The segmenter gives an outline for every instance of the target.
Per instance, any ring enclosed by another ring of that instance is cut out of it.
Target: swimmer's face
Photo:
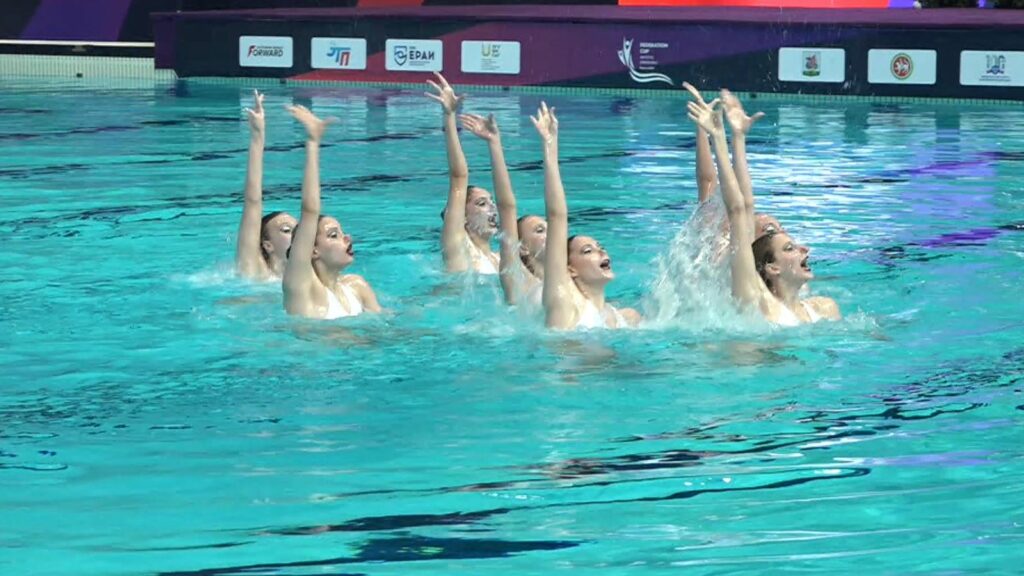
[[[261,244],[265,252],[269,255],[276,255],[283,259],[286,255],[291,244],[293,231],[297,223],[296,219],[288,213],[282,213],[269,220],[262,230],[262,237]]]
[[[542,260],[547,238],[547,224],[545,220],[539,216],[531,215],[523,218],[518,224],[518,230],[521,246],[521,254],[534,260]]]
[[[774,217],[767,214],[759,213],[755,215],[755,240],[760,237],[770,233],[776,233],[785,232],[780,222]]]
[[[610,257],[604,249],[595,239],[585,236],[576,236],[570,242],[568,248],[568,261],[570,275],[576,280],[591,285],[603,285],[615,278],[612,270]]]
[[[494,235],[498,227],[496,207],[489,192],[481,188],[475,187],[468,192],[466,204],[466,224],[467,230],[478,235],[489,237]]]
[[[344,233],[339,222],[333,217],[324,217],[319,222],[318,231],[315,243],[314,259],[318,259],[331,268],[343,269],[354,261],[355,251],[351,236]]]
[[[766,272],[781,282],[791,285],[802,285],[814,277],[809,262],[809,248],[797,243],[786,233],[778,233],[772,239],[772,251],[774,258],[773,262],[765,266]]]

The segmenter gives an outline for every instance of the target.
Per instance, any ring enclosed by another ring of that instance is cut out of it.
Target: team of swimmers
[[[539,135],[543,154],[545,215],[519,215],[502,145],[500,130],[494,118],[459,113],[464,95],[457,95],[442,75],[436,73],[425,94],[442,107],[449,172],[449,186],[440,241],[445,271],[498,276],[507,304],[543,307],[547,327],[565,330],[580,328],[619,328],[639,325],[643,318],[635,309],[615,307],[605,300],[605,288],[615,276],[609,254],[594,237],[569,234],[567,204],[558,164],[559,124],[554,109],[542,103],[532,121]],[[284,212],[262,213],[262,181],[265,122],[262,94],[254,93],[254,107],[247,109],[251,134],[243,213],[238,235],[236,266],[240,275],[255,280],[282,280],[284,307],[289,314],[318,319],[332,319],[382,311],[371,284],[360,275],[343,273],[355,258],[354,243],[336,218],[322,214],[318,150],[331,121],[320,119],[303,106],[288,106],[288,111],[306,130],[306,153],[299,220]],[[770,323],[791,326],[841,317],[836,301],[826,297],[801,298],[801,290],[812,277],[808,248],[795,242],[774,217],[755,212],[751,180],[746,159],[746,134],[763,114],[747,115],[737,97],[725,89],[709,104],[692,85],[683,84],[692,97],[687,112],[697,128],[697,178],[699,202],[709,202],[719,189],[728,215],[722,231],[719,258],[728,258],[733,296],[739,306],[759,311]],[[496,202],[486,189],[469,185],[469,171],[456,127],[460,121],[464,129],[488,143]],[[733,133],[731,157],[726,135],[726,123]],[[499,252],[492,251],[493,237],[498,236]]]

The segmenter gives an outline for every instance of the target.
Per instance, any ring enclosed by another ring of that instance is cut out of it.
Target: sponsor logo
[[[348,67],[350,62],[351,54],[351,48],[339,46],[335,46],[330,48],[326,56],[331,59],[341,67]]]
[[[821,73],[821,51],[804,51],[802,55],[803,63],[802,75],[806,77],[818,77]]]
[[[513,41],[463,41],[461,45],[461,71],[468,73],[495,74],[518,74],[520,70],[520,43]]]
[[[841,83],[845,81],[846,69],[845,49],[836,48],[815,47],[781,47],[778,51],[778,81],[783,82],[824,83]],[[883,71],[888,76],[888,58],[883,65]]]
[[[248,52],[248,57],[272,57],[279,58],[284,56],[284,48],[280,46],[266,46],[250,45]]]
[[[890,71],[893,77],[899,80],[907,80],[913,74],[914,66],[913,60],[907,53],[899,53],[894,56],[890,63]]]
[[[999,81],[1010,80],[1006,75],[1006,56],[1002,54],[986,54],[986,59],[985,72],[982,76],[983,80],[1000,82]]]
[[[654,71],[658,63],[654,50],[668,48],[669,44],[658,42],[642,42],[639,46],[639,60],[634,64],[633,51],[634,39],[627,39],[623,38],[622,47],[618,52],[618,57],[621,63],[627,68],[630,77],[634,82],[641,83],[663,82],[671,85],[675,84],[669,76]]]
[[[402,67],[407,64],[414,65],[417,63],[427,63],[435,60],[435,52],[416,49],[415,47],[403,46],[396,46],[393,54],[395,63]]]
[[[239,40],[239,65],[243,67],[255,67],[288,68],[292,67],[293,61],[292,37],[279,37],[241,36]]]
[[[937,54],[936,50],[914,49],[879,49],[873,48],[868,51],[868,69],[867,80],[869,84],[932,85],[936,84]]]
[[[316,69],[366,70],[366,40],[361,38],[312,38],[311,43],[311,67]]]
[[[385,43],[388,54],[386,62],[386,69],[391,70],[422,71],[420,72],[438,71],[442,70],[442,42],[438,40],[389,40]]]
[[[1017,87],[1024,86],[1024,51],[972,51],[966,50],[961,52],[960,65],[960,85],[976,86]]]

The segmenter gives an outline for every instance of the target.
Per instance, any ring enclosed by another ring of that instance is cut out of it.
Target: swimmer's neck
[[[773,286],[772,293],[778,300],[791,309],[799,305],[801,301],[800,292],[802,285],[798,286],[787,286],[780,283],[775,286]]]
[[[337,284],[342,272],[343,268],[335,269],[330,268],[318,261],[314,263],[314,271],[317,277],[326,288],[333,289]]]
[[[543,262],[534,258],[529,258],[525,264],[527,271],[539,280],[543,280],[544,276],[544,269]]]
[[[589,286],[577,281],[576,286],[582,296],[594,304],[598,310],[604,310],[606,302],[605,297],[605,289],[604,285],[596,286]]]
[[[482,252],[487,253],[491,252],[490,240],[491,242],[491,236],[482,236],[471,231],[467,235],[471,243]]]
[[[287,261],[284,259],[271,256],[270,261],[268,264],[268,268],[271,276],[279,278],[283,277]]]

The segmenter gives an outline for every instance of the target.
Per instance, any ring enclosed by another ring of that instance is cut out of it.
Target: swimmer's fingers
[[[439,93],[443,92],[441,86],[431,80],[427,79],[426,83]]]
[[[467,130],[478,136],[483,137],[487,136],[487,131],[484,129],[483,118],[477,115],[467,114],[461,114],[459,117],[462,127]]]
[[[538,110],[538,117],[530,116],[530,119],[533,124],[538,132],[541,136],[545,136],[545,132],[542,126],[540,113]]]
[[[438,102],[443,104],[444,100],[439,96],[435,94],[433,94],[429,92],[424,92],[424,95]]]
[[[257,90],[254,90],[253,94],[254,96],[254,104],[253,108],[255,113],[262,115],[264,110],[263,107],[264,95]]]
[[[751,116],[750,119],[750,123],[751,125],[759,120],[765,116],[765,112],[758,112]]]
[[[438,81],[440,85],[447,89],[451,88],[447,80],[439,72],[435,71],[433,73],[435,77]],[[427,80],[428,83],[433,83],[431,80]]]
[[[691,94],[691,95],[695,100],[701,102],[705,102],[700,92],[692,85],[688,82],[683,82],[682,87]]]
[[[720,92],[720,98],[723,102],[725,106],[730,108],[735,107],[742,109],[742,105],[740,103],[738,99],[729,89],[723,88]]]

